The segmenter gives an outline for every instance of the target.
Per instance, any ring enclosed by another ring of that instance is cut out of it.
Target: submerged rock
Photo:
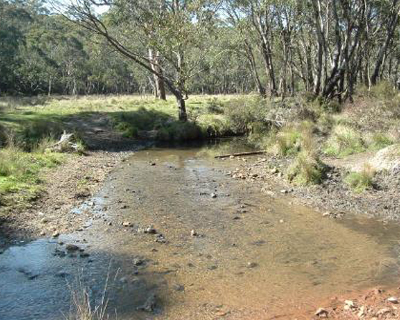
[[[153,312],[156,306],[156,296],[153,292],[147,299],[145,303],[143,305],[138,307],[137,310],[141,311],[152,312]]]

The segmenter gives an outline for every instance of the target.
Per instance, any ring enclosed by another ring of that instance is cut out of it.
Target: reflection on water
[[[23,247],[12,247],[0,257],[0,319],[37,319],[28,314],[37,307],[41,319],[55,319],[58,310],[69,310],[69,299],[57,274],[65,269],[69,275],[80,267],[88,277],[88,286],[99,290],[110,270],[108,266],[111,260],[114,286],[110,293],[110,308],[118,309],[118,319],[212,319],[221,314],[230,319],[249,319],[286,312],[286,318],[290,318],[290,308],[305,307],[332,295],[375,285],[391,285],[398,276],[398,237],[400,229],[398,225],[388,226],[376,221],[359,217],[338,221],[327,219],[305,207],[291,205],[287,199],[271,199],[260,191],[260,186],[226,178],[226,172],[237,166],[236,160],[219,161],[212,158],[216,154],[226,154],[249,150],[239,141],[226,143],[216,142],[200,147],[187,146],[176,148],[159,147],[139,152],[115,172],[98,195],[108,209],[102,219],[94,217],[92,226],[81,234],[68,236],[64,241],[72,241],[78,236],[91,258],[54,256],[54,251],[61,246],[53,241],[41,240]],[[151,224],[161,236],[139,232]],[[121,227],[122,222],[129,222],[133,227]]]

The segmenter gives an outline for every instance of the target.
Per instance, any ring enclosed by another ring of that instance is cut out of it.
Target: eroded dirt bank
[[[94,301],[101,296],[104,280],[111,273],[108,294],[110,298],[110,315],[117,309],[118,319],[310,319],[318,307],[325,307],[331,317],[342,319],[351,318],[361,310],[352,308],[343,312],[330,301],[332,295],[340,296],[338,305],[344,305],[344,298],[358,297],[358,292],[377,285],[394,288],[399,274],[398,247],[399,227],[395,224],[388,226],[374,220],[357,217],[348,217],[340,221],[322,218],[320,213],[297,204],[290,195],[280,193],[280,186],[270,188],[271,193],[265,193],[256,176],[248,179],[231,179],[230,174],[244,162],[240,159],[222,161],[213,159],[213,147],[201,148],[158,148],[137,152],[119,165],[107,176],[100,191],[71,213],[71,217],[84,223],[71,229],[67,226],[58,239],[46,238],[21,247],[12,247],[3,253],[0,260],[0,316],[10,319],[38,319],[28,312],[34,310],[40,319],[62,319],[61,311],[68,312],[70,305],[65,283],[72,283],[77,274],[83,273],[84,284],[89,287]],[[387,306],[393,308],[381,317],[395,317],[394,303]],[[384,292],[381,297],[382,303],[388,303]],[[367,314],[372,318],[381,309]],[[66,245],[74,245],[80,248],[74,250]],[[53,301],[44,304],[37,301]],[[357,308],[361,307],[361,302],[357,301]]]

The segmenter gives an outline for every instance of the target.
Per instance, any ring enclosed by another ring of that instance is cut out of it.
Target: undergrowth
[[[369,188],[373,187],[373,179],[375,175],[375,170],[370,166],[365,165],[367,166],[364,166],[363,170],[359,172],[351,172],[345,177],[344,181],[357,193],[361,193],[368,189]]]

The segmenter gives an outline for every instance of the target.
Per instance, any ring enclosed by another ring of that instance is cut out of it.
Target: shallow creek
[[[271,319],[275,316],[285,319],[298,318],[298,310],[314,310],[318,303],[334,295],[375,286],[392,286],[397,284],[399,272],[399,253],[400,227],[360,217],[347,217],[342,220],[324,218],[312,209],[293,204],[289,194],[272,198],[261,191],[262,184],[235,180],[227,176],[227,172],[235,169],[238,160],[215,160],[212,155],[239,150],[228,142],[200,147],[154,148],[138,152],[114,170],[98,195],[73,211],[78,215],[83,210],[90,210],[94,216],[81,231],[54,239],[44,239],[8,248],[0,257],[0,319],[9,320],[40,319],[66,319],[73,308],[72,293],[79,294],[86,290],[94,306],[99,304],[105,288],[110,318],[127,319]],[[89,255],[66,251],[65,244],[76,244]],[[152,225],[157,234],[142,232]]]

